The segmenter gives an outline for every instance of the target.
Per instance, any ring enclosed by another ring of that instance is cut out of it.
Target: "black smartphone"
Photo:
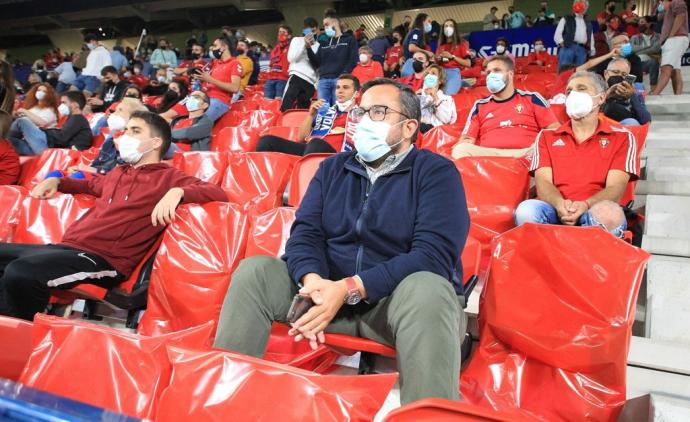
[[[630,75],[626,76],[625,80],[632,85],[634,84],[636,80],[636,76],[634,75]]]
[[[294,297],[287,315],[287,321],[291,324],[295,322],[305,314],[314,304],[310,296],[302,295],[298,294],[294,296]]]

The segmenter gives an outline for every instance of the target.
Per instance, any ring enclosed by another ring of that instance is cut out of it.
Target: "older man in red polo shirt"
[[[628,182],[638,178],[639,170],[635,139],[631,132],[621,126],[611,124],[598,116],[600,106],[605,102],[607,85],[601,76],[592,72],[582,71],[574,73],[568,82],[566,108],[571,120],[554,130],[541,131],[537,139],[531,169],[535,177],[538,199],[527,200],[520,204],[515,213],[516,224],[530,223],[575,225],[601,227],[620,238],[626,228],[626,220],[622,209],[618,203],[623,195]]]
[[[515,89],[513,80],[514,76],[514,62],[507,56],[494,56],[486,62],[487,80],[487,87],[493,95],[476,101],[469,115],[460,140],[453,148],[452,155],[454,159],[471,156],[498,156],[521,157],[530,155],[536,137],[540,130],[559,127],[559,123],[545,99],[537,93]]]

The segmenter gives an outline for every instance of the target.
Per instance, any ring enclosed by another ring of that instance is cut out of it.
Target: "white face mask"
[[[67,116],[70,114],[70,110],[69,108],[66,104],[62,103],[58,106],[58,111],[61,116]]]
[[[107,122],[108,126],[111,131],[118,131],[124,129],[126,125],[126,122],[124,118],[116,114],[112,114],[108,117]]]
[[[542,51],[544,50],[544,46],[540,44],[536,44],[538,45],[535,45],[535,51]]]
[[[579,120],[592,113],[595,105],[594,104],[592,96],[584,92],[572,91],[567,97],[565,102],[566,108],[566,112],[571,119]]]
[[[354,96],[351,98],[343,102],[336,101],[336,106],[339,111],[342,112],[346,111],[353,103],[354,101]]]
[[[454,28],[452,27],[445,27],[444,29],[444,33],[446,37],[452,37],[454,33]]]
[[[157,80],[160,83],[164,83],[166,81],[166,77],[164,76],[159,76],[158,75]]]
[[[496,53],[501,54],[503,54],[504,53],[506,49],[505,46],[501,45],[498,45],[496,48]]]
[[[369,60],[369,58],[367,54],[362,53],[362,54],[359,55],[359,59],[360,63],[367,63]]]
[[[44,99],[46,95],[46,92],[44,91],[36,91],[35,96],[38,101],[40,101]]]
[[[131,164],[135,164],[140,161],[144,154],[149,152],[153,149],[150,149],[144,152],[139,151],[139,149],[141,142],[140,140],[129,135],[125,134],[118,138],[118,149],[120,157],[125,163]]]

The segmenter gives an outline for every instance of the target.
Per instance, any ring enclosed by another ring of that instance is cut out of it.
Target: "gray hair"
[[[376,78],[366,83],[362,89],[362,95],[371,88],[375,86],[388,85],[396,87],[399,91],[399,100],[401,107],[401,113],[405,115],[407,118],[421,122],[421,107],[419,98],[408,86],[401,83],[399,81],[386,78]],[[418,130],[412,135],[412,142],[416,141]]]
[[[626,64],[629,70],[631,69],[631,65],[630,63],[627,59],[620,57],[616,57],[611,59],[611,60],[607,66],[607,70],[611,70],[617,63],[621,62]]]
[[[568,85],[573,79],[584,77],[589,78],[595,88],[597,93],[601,93],[607,91],[607,84],[601,75],[593,72],[587,71],[576,71],[568,80]]]
[[[365,45],[366,46],[361,46],[359,49],[359,51],[364,51],[368,52],[368,53],[373,55],[373,51],[370,47]]]

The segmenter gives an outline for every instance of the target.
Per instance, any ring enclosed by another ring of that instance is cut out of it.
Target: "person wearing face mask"
[[[628,36],[625,34],[620,34],[612,39],[612,51],[615,53],[609,58],[592,67],[587,69],[603,76],[605,71],[612,60],[616,58],[625,58],[630,64],[630,74],[636,77],[635,83],[643,81],[642,59],[633,51],[633,47]]]
[[[440,65],[432,65],[427,68],[422,89],[420,93],[421,116],[420,127],[420,132],[425,133],[434,127],[444,125],[451,125],[455,123],[457,119],[457,113],[454,100],[450,95],[446,95],[443,90],[446,82],[445,70]]]
[[[300,126],[297,136],[297,142],[271,135],[262,136],[259,140],[257,147],[257,152],[278,152],[301,156],[313,153],[334,153],[351,149],[352,135],[356,127],[347,113],[356,106],[357,93],[360,87],[358,79],[350,74],[343,74],[336,81],[336,103],[329,107],[325,100],[321,99],[312,103],[309,109],[309,113]]]
[[[289,77],[286,86],[281,107],[282,112],[293,108],[304,109],[308,108],[313,97],[317,80],[317,75],[315,70],[311,64],[306,50],[313,43],[315,44],[319,34],[318,23],[314,17],[306,17],[304,21],[303,37],[293,37],[288,50],[287,57],[289,64]]]
[[[289,77],[289,72],[288,51],[292,34],[291,28],[282,24],[278,31],[278,42],[271,52],[269,74],[264,86],[264,98],[269,99],[276,99],[281,100]]]
[[[222,35],[228,42],[228,46],[230,53],[233,57],[236,56],[236,48],[238,39],[236,35],[237,31],[235,29],[228,26],[222,26]]]
[[[169,42],[164,38],[160,38],[158,42],[158,48],[153,51],[150,58],[150,62],[155,70],[162,69],[166,70],[170,68],[170,69],[174,69],[177,65],[177,58],[175,52],[169,48]]]
[[[72,63],[72,59],[70,56],[66,56],[64,62],[63,62],[53,70],[58,74],[58,83],[56,87],[57,93],[62,93],[68,90],[76,78],[76,74]]]
[[[392,35],[393,45],[387,49],[383,66],[384,72],[384,76],[390,78],[399,77],[401,68],[404,63],[404,56],[402,46],[402,35],[400,32],[394,31]]]
[[[609,48],[613,48],[612,44],[613,44],[612,40],[621,33],[620,28],[620,18],[614,15],[609,17],[606,21],[606,24],[604,34],[606,40]]]
[[[490,8],[490,12],[483,18],[483,31],[489,31],[494,30],[496,25],[500,22],[496,15],[498,8],[494,6]]]
[[[86,58],[86,64],[81,73],[74,81],[70,89],[82,91],[87,98],[91,97],[100,87],[101,71],[104,67],[113,65],[110,53],[106,48],[98,43],[97,38],[94,34],[87,34],[84,38],[84,42],[89,52]]]
[[[233,103],[239,101],[243,96],[244,91],[248,85],[254,69],[254,61],[247,54],[249,47],[249,41],[243,38],[238,40],[236,51],[237,55],[236,59],[242,67],[243,73],[241,78],[239,91],[234,94],[232,101]]]
[[[600,227],[621,238],[626,225],[626,218],[619,203],[630,180],[636,180],[640,174],[634,135],[623,127],[608,123],[606,119],[598,116],[599,108],[603,104],[607,88],[603,78],[595,73],[585,71],[575,73],[568,82],[566,108],[570,120],[555,130],[544,130],[538,135],[530,169],[536,181],[537,198],[522,202],[515,211],[515,221],[517,225],[528,223]]]
[[[417,53],[425,54],[427,57],[427,61],[431,61],[434,57],[434,53],[430,50],[429,43],[429,37],[433,28],[431,18],[425,13],[419,13],[415,18],[412,28],[403,41],[403,52],[406,60],[401,71],[401,76],[406,77],[411,75],[416,72],[413,68],[413,56]]]
[[[604,6],[604,10],[597,14],[596,18],[604,21],[608,21],[611,17],[617,17],[619,16],[615,13],[616,11],[616,2],[615,0],[606,1],[606,2]]]
[[[116,144],[121,158],[126,164],[118,166],[107,174],[86,180],[67,178],[48,178],[32,189],[31,196],[38,199],[49,199],[59,191],[66,194],[87,194],[96,197],[93,208],[69,226],[59,244],[51,245],[0,244],[0,261],[3,266],[0,287],[5,293],[0,299],[0,314],[31,320],[35,313],[44,311],[52,289],[64,287],[73,283],[92,283],[110,289],[127,279],[169,224],[174,221],[177,206],[182,203],[204,203],[212,201],[227,202],[227,196],[219,186],[207,183],[160,162],[162,154],[170,144],[170,127],[160,116],[146,112],[133,112],[127,124],[126,133],[117,139]]]
[[[633,47],[633,51],[640,59],[642,63],[642,71],[649,74],[650,83],[650,87],[652,91],[656,88],[658,81],[660,65],[657,58],[661,52],[661,48],[660,35],[654,31],[653,26],[651,25],[649,17],[640,17],[638,29],[640,33],[631,37],[630,41]]]
[[[628,77],[630,70],[630,63],[625,59],[619,57],[611,61],[603,75],[609,87],[606,93],[605,103],[600,107],[602,114],[623,125],[642,125],[651,121],[651,115],[647,109],[643,97],[626,78]]]
[[[629,37],[631,37],[639,33],[639,16],[635,13],[636,7],[635,0],[626,0],[625,5],[625,10],[621,13],[620,17],[625,31]]]
[[[471,156],[498,156],[521,157],[530,156],[535,137],[543,129],[557,128],[559,124],[548,103],[540,94],[514,89],[514,63],[506,56],[495,56],[486,61],[486,85],[492,96],[477,100],[474,104],[467,119],[460,141],[453,147],[452,154],[453,159]]]
[[[378,27],[376,30],[376,37],[368,41],[368,47],[371,48],[373,56],[373,60],[377,62],[383,66],[385,60],[385,56],[387,51],[390,47],[390,43],[388,38],[387,38],[383,27]]]
[[[419,91],[422,87],[426,70],[430,63],[427,55],[421,52],[416,52],[413,57],[413,64],[412,64],[414,73],[411,75],[400,79],[401,83],[411,88],[415,93]]]
[[[27,118],[21,118],[16,120],[8,137],[20,155],[38,155],[48,148],[74,148],[78,150],[84,150],[90,148],[92,141],[92,133],[87,119],[82,115],[82,111],[86,104],[86,100],[82,92],[70,91],[61,96],[61,102],[58,108],[59,114],[67,119],[60,128],[40,128]]]
[[[204,57],[205,52],[203,46],[197,42],[193,42],[191,46],[190,53],[188,57],[178,66],[173,70],[173,74],[187,78],[184,75],[193,73],[193,69],[203,69],[207,65],[207,61]]]
[[[682,0],[665,0],[658,7],[659,14],[663,15],[663,21],[660,38],[662,46],[662,51],[660,64],[661,68],[658,84],[655,89],[651,92],[651,95],[660,95],[670,80],[672,83],[674,94],[680,96],[683,92],[683,79],[681,71],[682,59],[689,45],[690,41],[688,35],[689,31],[688,18],[688,7],[686,2]]]
[[[353,69],[352,74],[359,80],[362,85],[373,79],[382,77],[384,76],[383,69],[380,63],[373,60],[373,50],[369,47],[365,46],[359,48],[359,64]]]
[[[551,60],[551,55],[545,48],[543,40],[537,37],[534,42],[534,51],[529,54],[528,59],[528,63],[531,65],[546,66]]]
[[[444,93],[448,95],[455,95],[460,89],[462,85],[461,69],[471,67],[472,65],[468,50],[469,46],[459,35],[457,29],[457,23],[452,19],[448,19],[443,24],[443,28],[437,51],[436,60],[445,70],[446,82],[444,89]]]
[[[510,20],[510,29],[518,29],[524,27],[526,19],[525,14],[518,10],[515,10],[514,6],[509,6]]]
[[[245,259],[234,274],[222,308],[214,346],[255,357],[263,357],[273,320],[284,321],[291,302],[297,293],[310,296],[315,305],[290,328],[289,333],[297,341],[308,341],[313,349],[325,341],[324,332],[361,336],[395,347],[401,382],[401,405],[432,397],[458,400],[462,342],[466,328],[462,267],[460,260],[469,229],[469,216],[462,182],[456,166],[445,158],[414,146],[421,112],[417,96],[407,87],[396,81],[381,78],[370,82],[363,89],[361,107],[353,110],[359,123],[355,136],[356,151],[336,155],[322,162],[300,205],[283,258],[257,257]]]
[[[319,44],[315,42],[306,49],[310,63],[314,69],[318,69],[319,77],[317,88],[317,97],[330,104],[334,104],[337,79],[341,74],[350,74],[358,62],[358,43],[352,35],[341,32],[341,21],[334,10],[328,9],[324,16],[323,23],[325,28],[324,32],[328,38],[326,42]]]
[[[405,38],[410,29],[410,26],[412,22],[412,17],[408,15],[405,15],[401,24],[393,28],[393,32],[398,32],[401,36],[401,40]]]
[[[211,134],[213,127],[213,122],[204,114],[209,106],[210,101],[207,95],[199,91],[191,93],[185,103],[188,114],[187,118],[176,119],[171,125],[173,142],[182,150],[189,151],[210,151]]]
[[[128,83],[127,81],[120,79],[116,68],[112,66],[106,66],[101,70],[102,80],[102,85],[100,95],[92,97],[87,100],[87,104],[91,107],[92,112],[102,112],[106,110],[114,103],[120,100],[124,94]]]
[[[35,125],[40,128],[50,128],[55,127],[58,121],[58,98],[54,89],[48,83],[41,83],[33,86],[27,93],[22,107],[18,108],[14,114],[17,119],[13,124],[10,133],[15,133],[19,124],[19,120],[26,119]]]
[[[498,37],[496,43],[495,55],[507,57],[511,59],[515,64],[515,59],[514,55],[510,52],[511,47],[510,42],[507,38],[503,37]]]
[[[131,71],[131,75],[129,79],[132,83],[137,85],[142,89],[147,86],[148,86],[150,81],[148,77],[144,76],[142,69],[142,64],[139,62],[135,62],[132,66]]]
[[[172,114],[171,119],[178,116],[185,116],[188,114],[187,109],[184,103],[188,97],[189,90],[187,84],[181,79],[174,79],[167,87],[167,89],[163,95],[160,103],[156,109],[156,112],[164,117]]]
[[[586,14],[590,3],[586,0],[574,0],[572,8],[573,14],[561,18],[554,34],[554,41],[559,47],[558,53],[559,69],[568,66],[578,66],[584,64],[587,60],[588,55],[592,56],[596,55],[595,43],[593,34],[592,25],[588,20]]]

